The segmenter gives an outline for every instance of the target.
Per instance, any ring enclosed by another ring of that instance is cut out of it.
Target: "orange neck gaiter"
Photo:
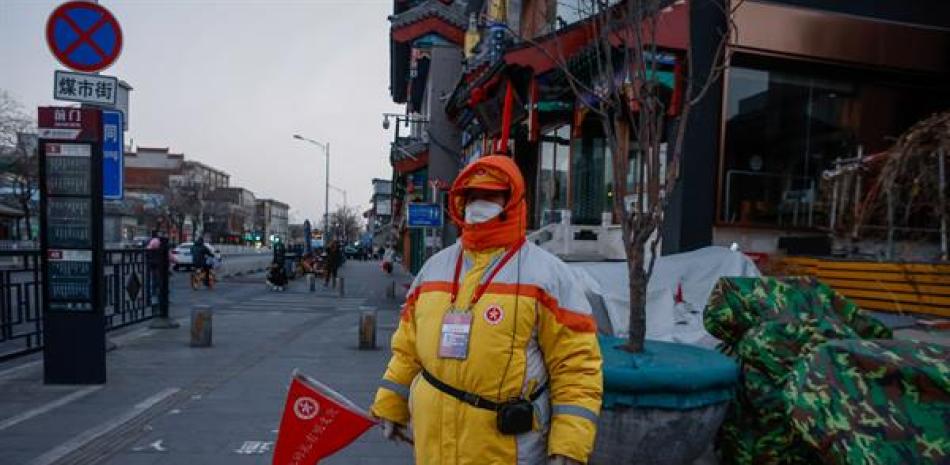
[[[523,178],[517,166],[510,157],[502,155],[492,155],[481,158],[464,169],[453,184],[449,198],[449,215],[462,231],[462,246],[467,250],[474,251],[500,247],[508,247],[525,237],[527,222],[527,206],[525,200],[525,188]],[[499,216],[485,222],[476,224],[468,224],[464,222],[465,194],[466,189],[485,189],[506,190],[510,192],[508,203]]]

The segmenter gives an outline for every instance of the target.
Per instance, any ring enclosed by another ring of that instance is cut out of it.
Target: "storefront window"
[[[583,137],[574,140],[574,155],[571,160],[572,223],[593,225],[600,224],[603,213],[612,211],[612,207],[610,202],[611,188],[610,152],[598,122],[589,120],[583,127]]]
[[[921,84],[904,82],[892,76],[873,76],[870,72],[852,73],[842,68],[829,68],[784,62],[754,62],[747,56],[729,70],[721,189],[720,220],[725,223],[800,228],[813,228],[827,225],[829,208],[822,198],[821,173],[832,167],[835,159],[855,157],[860,147],[865,155],[886,150],[897,136],[918,120],[941,108],[950,107],[950,92]]]
[[[545,133],[541,138],[541,161],[538,173],[537,206],[538,224],[542,226],[560,221],[556,212],[567,208],[568,186],[568,172],[570,156],[570,127],[565,125]]]

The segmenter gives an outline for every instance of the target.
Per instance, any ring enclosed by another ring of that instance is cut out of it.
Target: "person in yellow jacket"
[[[461,240],[428,259],[410,288],[392,344],[393,354],[371,409],[388,438],[408,438],[406,430],[411,426],[416,464],[430,465],[509,465],[586,464],[593,446],[602,396],[602,361],[595,335],[596,328],[589,305],[564,262],[525,239],[526,209],[524,179],[511,157],[495,155],[479,159],[461,172],[450,190],[448,213],[462,231]]]

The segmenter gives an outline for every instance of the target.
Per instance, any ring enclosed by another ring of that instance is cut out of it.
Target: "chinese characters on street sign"
[[[54,99],[101,105],[115,105],[119,86],[117,77],[79,73],[57,70],[54,73]]]
[[[54,310],[77,311],[87,311],[92,310],[92,252],[88,250],[65,250],[49,249],[47,253],[50,288],[50,308]]]
[[[89,174],[91,167],[91,147],[86,144],[71,144],[49,143],[45,145],[47,150],[46,165],[46,172],[55,174],[55,176],[47,176],[46,185],[48,195],[66,195],[87,196],[91,195],[91,186],[89,178]]]
[[[103,134],[102,146],[103,154],[103,198],[111,200],[119,200],[123,198],[124,180],[123,176],[124,158],[123,118],[121,112],[104,110],[102,114]]]
[[[72,140],[78,140],[93,141],[97,140],[100,129],[100,111],[92,109],[55,107],[40,107],[38,115],[38,129],[39,137],[43,139]]]
[[[443,223],[442,210],[440,204],[430,203],[417,203],[413,202],[408,204],[408,227],[441,227]]]

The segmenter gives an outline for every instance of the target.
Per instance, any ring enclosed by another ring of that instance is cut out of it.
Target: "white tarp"
[[[691,252],[659,257],[648,286],[646,335],[648,339],[685,343],[711,347],[718,343],[703,327],[702,312],[715,285],[721,277],[751,276],[756,277],[761,275],[753,262],[744,254],[722,247],[708,247]],[[588,296],[602,296],[608,317],[614,336],[627,337],[629,325],[629,292],[626,262],[575,262],[569,264]],[[674,297],[680,282],[682,286],[684,305],[674,305]]]

